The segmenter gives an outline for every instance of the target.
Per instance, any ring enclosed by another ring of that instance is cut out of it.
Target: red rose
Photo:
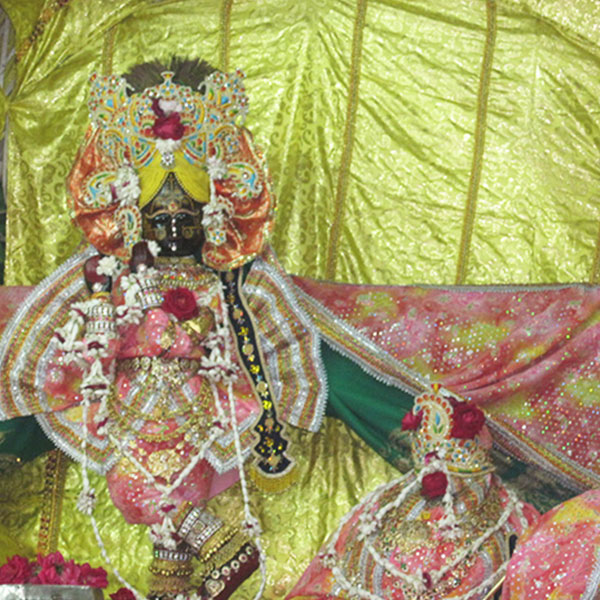
[[[67,561],[62,568],[60,576],[61,584],[66,585],[80,585],[81,570],[80,566],[75,563],[74,560]]]
[[[65,565],[66,562],[62,554],[58,551],[44,556],[40,554],[37,555],[37,562],[39,566],[43,568],[57,566],[61,567]]]
[[[136,597],[130,589],[122,587],[116,592],[110,595],[111,600],[136,600]]]
[[[447,476],[442,471],[437,471],[423,477],[422,481],[421,494],[424,497],[430,500],[444,495],[448,484]]]
[[[417,430],[420,426],[423,416],[422,410],[416,415],[411,411],[404,416],[402,420],[401,427],[402,431],[408,431]]]
[[[47,565],[43,566],[36,576],[31,580],[31,583],[41,585],[62,585],[61,575],[60,575],[57,569],[63,567],[58,567],[55,565]]]
[[[481,430],[485,422],[485,417],[483,412],[476,406],[466,402],[464,403],[457,403],[454,407],[452,419],[453,423],[451,433],[452,437],[460,439],[473,439]]]
[[[161,307],[165,312],[172,314],[180,321],[186,321],[198,316],[199,312],[195,297],[192,291],[183,287],[179,287],[167,291],[164,295],[164,298]]]
[[[83,563],[80,567],[78,584],[88,586],[94,588],[105,588],[108,586],[107,573],[103,568],[93,568],[87,563]]]
[[[179,140],[183,137],[185,129],[181,121],[180,113],[174,112],[169,115],[170,116],[158,117],[155,121],[152,130],[155,137],[165,139]]]
[[[9,559],[7,563],[0,567],[0,584],[23,584],[28,582],[33,572],[33,564],[25,557],[19,555],[15,555]]]

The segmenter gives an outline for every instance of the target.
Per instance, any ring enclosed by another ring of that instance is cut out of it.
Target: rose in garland
[[[418,429],[421,423],[423,416],[422,411],[415,415],[411,410],[403,418],[401,423],[401,427],[402,431],[413,431]]]
[[[448,483],[447,476],[441,471],[437,471],[424,476],[422,480],[421,495],[427,499],[432,500],[444,495],[446,491]]]
[[[462,439],[473,439],[481,430],[485,422],[485,417],[483,412],[477,407],[469,403],[456,403],[453,409],[451,437]]]
[[[178,287],[165,292],[163,301],[161,308],[166,312],[174,315],[180,321],[186,321],[194,318],[198,316],[199,312],[195,297],[192,291],[184,287]]]

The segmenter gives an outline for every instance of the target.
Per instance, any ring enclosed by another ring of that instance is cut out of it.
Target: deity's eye
[[[165,213],[156,216],[150,220],[150,225],[154,235],[155,240],[158,241],[164,240],[167,236],[167,232],[170,222],[170,216]]]
[[[178,213],[173,216],[175,223],[180,227],[189,227],[195,225],[194,219],[192,215],[188,213]]]

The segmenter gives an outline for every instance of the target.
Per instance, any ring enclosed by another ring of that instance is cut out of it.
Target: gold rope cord
[[[58,539],[60,530],[63,499],[67,468],[70,460],[60,450],[56,449],[49,452],[46,459],[44,474],[44,486],[42,494],[42,501],[38,539],[37,552],[45,555],[57,551],[58,547]]]
[[[231,24],[231,15],[233,3],[233,0],[222,0],[221,27],[220,57],[219,62],[221,70],[226,72],[229,70],[230,54]]]
[[[105,32],[102,54],[102,73],[106,76],[112,74],[113,70],[113,66],[114,46],[117,26],[116,25],[108,29],[106,33]]]
[[[339,170],[335,202],[334,220],[331,229],[328,247],[326,269],[326,279],[333,279],[336,273],[339,238],[344,214],[344,210],[348,184],[348,176],[352,160],[357,105],[358,103],[363,37],[367,5],[367,0],[358,0],[357,5],[352,45],[351,66],[346,121],[342,155]]]
[[[46,27],[55,17],[58,12],[66,7],[70,0],[56,0],[43,10],[38,18],[32,31],[28,37],[22,42],[16,52],[16,58],[17,62],[22,60],[30,49],[43,34]]]
[[[476,207],[482,168],[482,162],[485,144],[485,133],[491,72],[497,31],[497,11],[496,0],[487,0],[486,4],[487,14],[487,32],[481,70],[477,112],[472,166],[464,218],[455,283],[459,285],[464,283],[468,264],[468,257],[472,238]]]

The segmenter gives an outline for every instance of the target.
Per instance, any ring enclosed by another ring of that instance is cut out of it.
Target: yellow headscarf
[[[149,165],[138,169],[138,175],[140,182],[141,194],[138,202],[140,209],[152,201],[163,185],[169,173],[173,173],[184,191],[194,200],[201,203],[208,203],[210,199],[210,177],[204,169],[187,161],[181,151],[175,151],[173,165],[169,168],[163,168],[160,159],[155,158]]]

